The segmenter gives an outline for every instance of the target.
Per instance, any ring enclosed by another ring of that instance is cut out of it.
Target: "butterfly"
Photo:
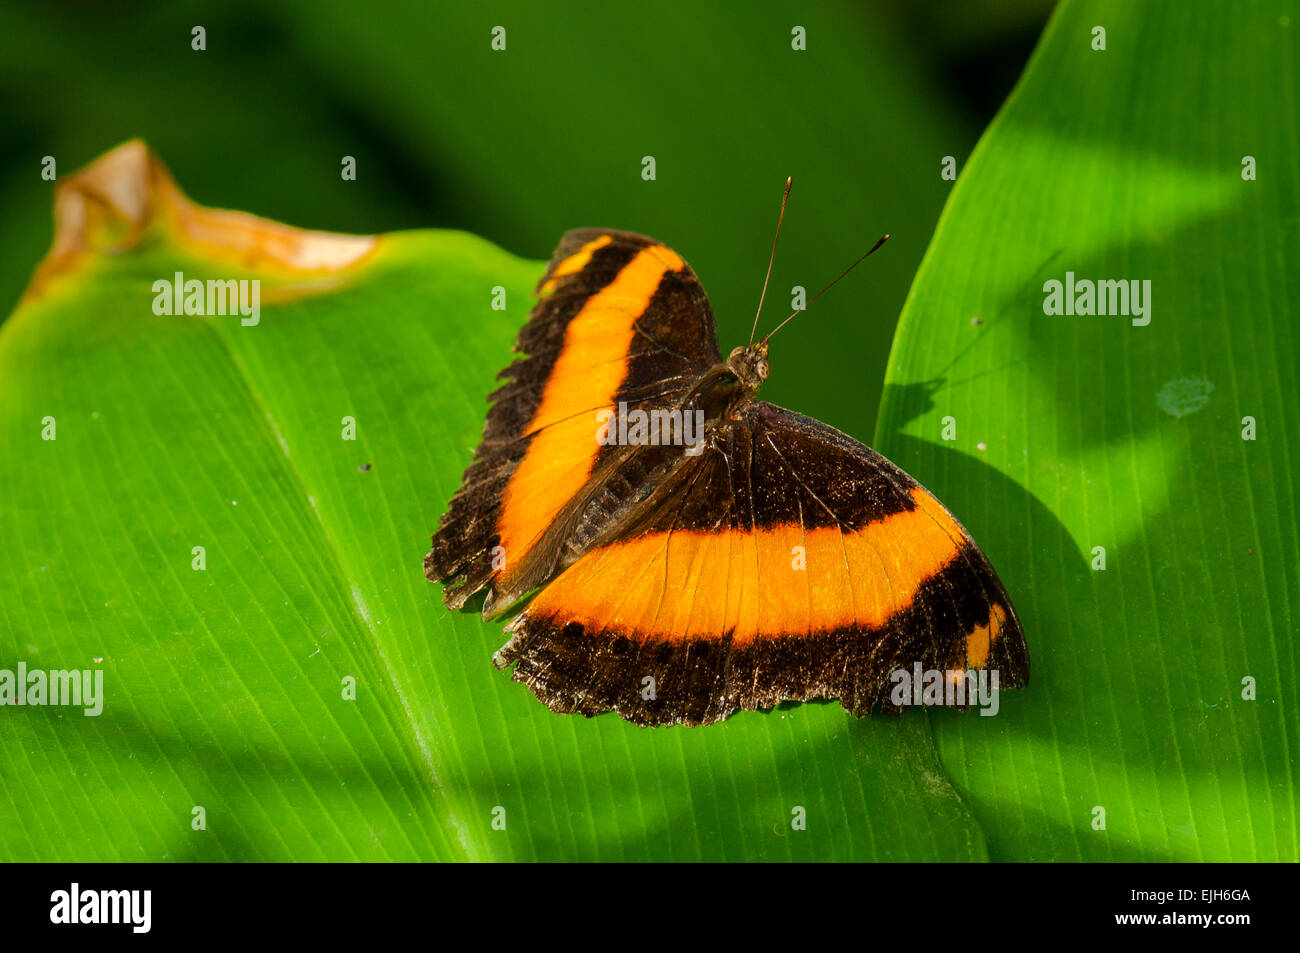
[[[483,591],[482,616],[493,619],[532,596],[505,628],[509,638],[493,658],[553,711],[591,715],[612,711],[638,725],[703,725],[791,700],[836,699],[853,715],[901,708],[897,672],[998,673],[1000,689],[1027,684],[1030,663],[1022,629],[1002,583],[969,534],[935,497],[882,455],[821,422],[759,400],[756,395],[768,375],[769,336],[720,356],[710,304],[695,273],[673,250],[651,238],[623,231],[584,228],[564,235],[537,287],[538,301],[517,339],[518,359],[500,372],[480,444],[434,536],[423,566],[428,579],[444,583],[444,603],[455,610]]]

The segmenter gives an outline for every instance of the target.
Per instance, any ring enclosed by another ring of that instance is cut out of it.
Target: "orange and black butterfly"
[[[785,700],[834,699],[860,717],[878,705],[891,710],[891,674],[898,670],[997,671],[1002,689],[1026,684],[1030,667],[1023,633],[1003,586],[970,535],[932,494],[874,450],[821,423],[755,398],[768,373],[768,338],[721,356],[709,302],[695,274],[674,251],[642,235],[588,228],[565,234],[538,286],[539,299],[515,346],[524,356],[501,371],[481,442],[423,563],[428,578],[445,582],[444,601],[453,610],[484,589],[483,617],[495,617],[533,595],[506,628],[510,639],[493,658],[553,711],[593,715],[612,710],[637,725],[712,724],[740,709],[768,709]],[[626,420],[652,421],[649,439],[608,439],[636,434]]]

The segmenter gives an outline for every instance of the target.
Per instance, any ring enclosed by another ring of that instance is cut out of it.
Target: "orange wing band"
[[[521,436],[531,438],[527,451],[504,490],[499,527],[499,541],[505,552],[507,576],[550,525],[561,508],[584,488],[599,450],[597,412],[615,407],[615,398],[625,376],[637,319],[645,312],[665,273],[685,267],[681,259],[663,245],[643,249],[605,288],[593,295],[567,325],[563,347],[552,369],[536,411]],[[554,269],[558,277],[579,271],[608,237],[589,243]]]
[[[590,629],[620,631],[635,639],[718,638],[732,631],[737,647],[760,637],[795,636],[853,628],[879,628],[893,615],[911,605],[920,586],[956,558],[966,538],[963,530],[933,496],[918,487],[911,492],[917,508],[899,512],[849,533],[835,527],[806,530],[796,523],[748,531],[658,533],[608,545],[583,557],[536,596],[526,615],[551,617],[560,625],[575,620]],[[996,635],[996,621],[971,635],[972,655]]]

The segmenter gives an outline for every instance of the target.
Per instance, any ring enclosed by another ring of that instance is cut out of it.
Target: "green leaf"
[[[500,624],[446,611],[420,567],[432,531],[478,440],[495,371],[506,364],[542,267],[461,232],[417,231],[368,240],[313,234],[190,205],[137,142],[60,183],[56,245],[19,308],[0,329],[0,483],[6,487],[4,533],[0,535],[0,666],[103,671],[106,700],[97,718],[65,706],[0,709],[0,859],[229,860],[644,858],[713,859],[984,859],[983,836],[941,772],[925,718],[853,719],[833,702],[742,714],[709,729],[639,729],[611,715],[589,720],[552,714],[489,661],[504,639]],[[156,315],[154,285],[181,271],[186,279],[260,279],[261,317]],[[496,285],[507,289],[507,310],[490,309]],[[791,830],[794,808],[806,809],[807,831]],[[506,830],[492,829],[494,808],[505,808]],[[193,830],[194,808],[204,808],[207,829]],[[344,679],[356,678],[356,701],[344,699]]]
[[[993,719],[935,718],[943,763],[986,831],[993,859],[1114,860],[1297,860],[1296,606],[1300,599],[1295,461],[1300,458],[1293,408],[1300,349],[1293,320],[1300,284],[1296,210],[1300,189],[1296,126],[1298,8],[1290,1],[1232,5],[1202,2],[1062,4],[1021,82],[962,172],[915,283],[892,352],[876,445],[940,495],[980,541],[1004,580],[1025,626],[1033,659],[1032,683]],[[1045,315],[1045,281],[1077,278],[1150,280],[1150,324],[1136,327],[1127,317]],[[945,416],[956,418],[956,443],[939,439]],[[1258,178],[1243,179],[1245,156],[1257,160]],[[1257,421],[1257,440],[1242,439],[1247,416]],[[1097,25],[1106,30],[1106,50],[1091,48]],[[1105,547],[1105,571],[1095,569],[1094,547]],[[1105,809],[1105,830],[1094,829],[1095,808]],[[1247,677],[1256,685],[1253,701],[1243,697]]]

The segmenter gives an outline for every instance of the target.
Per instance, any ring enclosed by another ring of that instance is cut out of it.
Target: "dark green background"
[[[247,210],[300,226],[365,233],[425,227],[465,228],[524,258],[545,259],[564,230],[585,225],[640,230],[671,244],[698,270],[713,301],[724,352],[749,333],[784,178],[796,179],[766,320],[773,323],[788,312],[791,286],[820,287],[886,230],[895,238],[877,258],[782,336],[767,397],[845,428],[874,420],[893,327],[951,184],[939,177],[941,157],[952,154],[960,165],[1018,75],[1051,6],[1043,0],[1002,3],[826,3],[808,7],[770,0],[732,8],[718,4],[500,3],[469,10],[422,2],[364,4],[327,0],[309,3],[52,3],[7,5],[0,16],[7,49],[0,67],[0,263],[0,312],[7,313],[50,241],[51,184],[39,178],[41,157],[53,154],[64,176],[126,138],[145,137],[196,201]],[[339,174],[341,155],[357,157],[358,179],[344,183]],[[644,154],[657,157],[657,182],[639,177]],[[791,27],[807,29],[807,51],[791,51]],[[507,28],[507,51],[490,50],[490,30]],[[206,27],[207,51],[191,50],[191,27]]]

